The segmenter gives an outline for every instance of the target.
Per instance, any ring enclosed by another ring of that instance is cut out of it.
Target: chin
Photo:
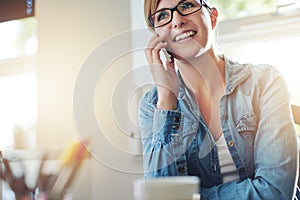
[[[173,53],[173,54],[176,59],[183,60],[194,60],[194,59],[199,57],[205,53],[206,51],[206,50],[201,48],[201,49],[194,50],[190,49],[185,51],[181,51],[177,53]]]
[[[182,46],[179,48],[172,51],[171,51],[175,58],[183,60],[187,60],[194,59],[198,57],[199,57],[204,54],[210,49],[210,45],[207,44],[202,46],[198,43],[196,44],[190,45],[183,47]]]

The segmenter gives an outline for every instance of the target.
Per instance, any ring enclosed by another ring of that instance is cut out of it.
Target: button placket
[[[172,125],[172,129],[179,130],[180,128],[180,117],[175,116],[173,119],[174,124]]]

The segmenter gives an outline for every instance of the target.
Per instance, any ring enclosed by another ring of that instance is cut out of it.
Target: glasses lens
[[[185,1],[181,1],[176,7],[172,8],[168,8],[160,10],[156,12],[150,16],[150,21],[154,28],[156,28],[164,25],[168,23],[172,20],[172,15],[175,10],[176,10],[183,16],[191,14],[198,11],[202,8],[202,1],[200,0],[183,0]]]
[[[171,20],[171,11],[166,9],[167,10],[162,10],[157,12],[153,14],[151,18],[152,24],[156,27],[158,27],[166,24],[170,22]]]
[[[177,8],[178,10],[182,15],[186,15],[191,14],[201,9],[202,6],[200,2],[202,1],[190,0],[186,0],[179,4]]]

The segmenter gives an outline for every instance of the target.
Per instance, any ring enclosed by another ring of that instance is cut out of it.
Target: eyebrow
[[[182,0],[178,2],[176,6],[167,8],[162,8],[158,10],[151,14],[155,14],[154,13],[162,11],[167,9],[171,9],[177,6],[183,2],[188,1],[186,0]]]

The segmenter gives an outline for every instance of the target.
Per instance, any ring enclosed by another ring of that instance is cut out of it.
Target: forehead
[[[181,0],[160,0],[160,2],[159,2],[156,10],[158,10],[164,8],[168,8],[176,6],[180,1],[183,1]]]

